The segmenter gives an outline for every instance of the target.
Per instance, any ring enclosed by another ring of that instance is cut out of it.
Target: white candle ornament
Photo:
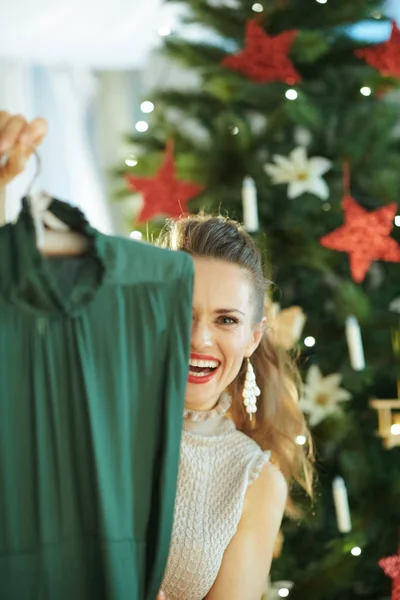
[[[349,316],[346,320],[346,327],[345,325],[347,343],[349,352],[350,364],[355,371],[362,371],[365,367],[365,360],[360,328],[357,319],[353,316]]]
[[[338,530],[342,533],[346,533],[350,532],[352,528],[350,511],[349,507],[347,491],[343,477],[336,477],[333,482],[333,496],[336,514],[337,524]]]
[[[257,232],[259,228],[258,211],[257,196],[257,192],[254,180],[250,177],[245,177],[243,181],[242,192],[243,214],[243,220],[245,229],[250,233]]]

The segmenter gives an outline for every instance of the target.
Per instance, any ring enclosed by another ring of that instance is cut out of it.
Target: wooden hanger
[[[76,256],[80,256],[86,253],[89,249],[90,245],[89,238],[82,233],[71,230],[68,225],[56,217],[49,209],[52,198],[42,191],[41,193],[29,196],[28,199],[35,227],[37,247],[42,254],[49,257]]]
[[[79,232],[70,230],[67,224],[63,222],[54,215],[48,210],[51,203],[52,199],[47,193],[41,192],[35,195],[31,195],[31,190],[41,171],[41,160],[36,148],[33,148],[33,154],[36,160],[36,168],[34,176],[30,184],[26,194],[30,204],[31,212],[35,227],[37,247],[42,254],[48,257],[80,256],[86,253],[89,249],[90,245],[88,237]]]
[[[50,257],[75,256],[79,256],[84,254],[89,250],[90,244],[88,237],[79,232],[73,231],[64,223],[53,215],[48,209],[52,201],[51,197],[42,192],[35,195],[31,195],[31,190],[41,171],[41,162],[40,157],[35,147],[32,147],[33,155],[36,160],[36,170],[31,182],[25,195],[28,199],[35,227],[36,235],[36,243],[39,250],[43,255]],[[5,188],[0,187],[0,226],[6,224],[6,219],[5,206],[6,202],[5,193]],[[7,155],[0,156],[0,168],[7,160]]]

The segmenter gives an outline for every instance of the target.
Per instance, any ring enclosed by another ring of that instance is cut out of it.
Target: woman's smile
[[[214,357],[209,355],[196,354],[192,353],[189,360],[189,371],[188,382],[195,384],[204,384],[209,382],[215,376],[221,365],[221,361]]]

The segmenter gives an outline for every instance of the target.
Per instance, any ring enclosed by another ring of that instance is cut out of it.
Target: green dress
[[[34,226],[26,200],[17,222],[0,228],[0,600],[154,600],[160,586],[169,551],[176,486],[190,338],[193,267],[190,257],[126,239],[106,236],[90,228],[79,210],[54,200],[51,211],[75,230],[85,231],[92,241],[91,251],[85,258],[54,260],[46,259],[36,250]]]

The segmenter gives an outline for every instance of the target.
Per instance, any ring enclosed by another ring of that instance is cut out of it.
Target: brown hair
[[[231,385],[229,390],[232,396],[231,414],[238,429],[252,438],[264,449],[271,450],[271,461],[275,462],[289,483],[295,480],[311,495],[312,491],[312,446],[304,418],[298,403],[298,387],[301,381],[296,368],[289,354],[274,345],[267,327],[260,343],[251,358],[261,395],[258,400],[256,417],[250,422],[242,401],[242,393],[247,363],[245,359],[238,375]],[[262,256],[251,236],[236,222],[222,216],[210,216],[201,214],[181,217],[177,220],[169,220],[156,243],[162,247],[186,252],[194,256],[214,258],[236,264],[245,269],[250,276],[254,294],[254,324],[260,322],[267,310],[266,293],[272,284],[264,278]],[[306,435],[309,444],[303,446],[295,444],[298,435]]]

